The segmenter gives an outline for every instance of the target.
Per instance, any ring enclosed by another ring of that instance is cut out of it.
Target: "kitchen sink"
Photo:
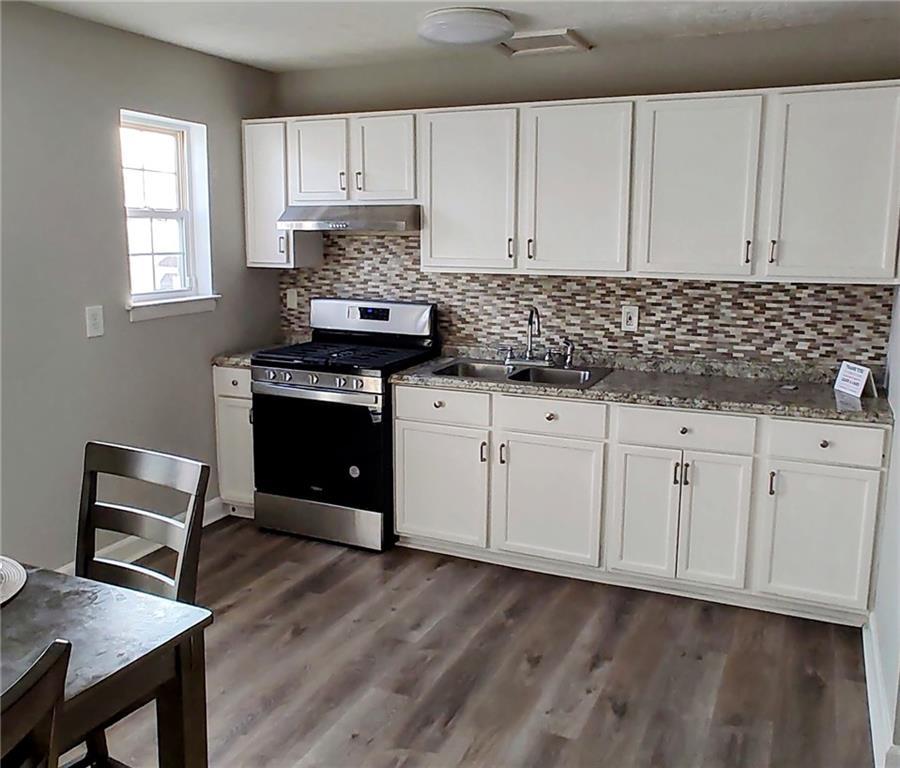
[[[586,389],[609,374],[612,369],[608,368],[597,368],[571,369],[548,367],[529,367],[517,371],[508,376],[509,381],[522,382]]]
[[[506,381],[514,368],[501,363],[470,361],[457,361],[434,371],[435,375],[496,381]]]

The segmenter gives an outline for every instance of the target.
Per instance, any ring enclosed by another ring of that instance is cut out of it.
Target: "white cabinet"
[[[348,120],[344,118],[330,119],[310,119],[292,120],[287,123],[289,197],[291,204],[300,205],[310,201],[343,200],[348,199],[347,159]]]
[[[602,444],[545,436],[501,432],[494,435],[498,444],[491,501],[492,547],[500,550],[595,566],[599,563],[603,451]]]
[[[400,421],[395,421],[395,498],[396,528],[398,533],[428,537],[439,540],[482,547],[487,545],[488,474],[489,436],[488,430]]]
[[[840,278],[883,278],[895,275],[900,193],[900,88],[894,87],[787,93],[771,96],[769,141],[772,170],[766,272],[771,275]]]
[[[351,148],[353,175],[352,196],[358,200],[402,200],[415,198],[415,130],[414,115],[402,114],[353,118],[351,122]]]
[[[614,475],[614,498],[610,516],[608,550],[609,568],[614,569],[670,578],[675,578],[680,486],[681,450],[622,445],[616,448]]]
[[[628,229],[630,204],[632,102],[628,101],[524,108],[522,112],[523,134],[522,167],[523,179],[521,204],[525,258],[520,253],[519,261],[527,270],[564,272],[621,271],[627,268]]]
[[[423,267],[427,269],[453,268],[474,271],[513,270],[516,264],[517,138],[517,109],[485,109],[427,113],[422,116],[422,192],[424,221],[421,242]]]
[[[751,271],[758,175],[762,95],[654,100],[638,103],[636,133],[636,211],[634,267],[638,272],[655,273],[744,275]]]
[[[219,496],[227,503],[248,506],[253,504],[254,485],[253,462],[253,442],[251,416],[252,402],[249,386],[249,371],[245,369],[234,369],[214,367],[214,380],[217,458]]]
[[[864,609],[867,603],[880,475],[878,470],[862,469],[786,461],[772,460],[761,480],[765,482],[761,545],[761,590],[776,595],[846,608]]]
[[[683,455],[681,503],[679,522],[677,578],[741,589],[744,585],[750,507],[752,458],[748,457],[686,451]]]
[[[284,122],[271,123],[246,123],[243,127],[244,187],[246,260],[247,266],[285,268],[293,265],[290,240],[286,232],[277,230],[276,223],[286,206],[287,192],[285,160],[286,138]]]

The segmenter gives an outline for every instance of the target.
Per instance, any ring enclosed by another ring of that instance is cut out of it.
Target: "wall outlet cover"
[[[621,324],[622,331],[629,332],[634,332],[638,330],[639,322],[639,307],[636,305],[622,305]]]
[[[94,305],[85,307],[86,336],[89,338],[99,337],[104,335],[104,326],[103,309],[102,305]]]
[[[298,309],[298,289],[288,289],[286,292],[286,309]]]

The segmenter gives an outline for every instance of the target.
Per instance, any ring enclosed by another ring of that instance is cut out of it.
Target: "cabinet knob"
[[[681,435],[687,435],[689,431],[688,427],[684,426],[682,427],[681,427],[679,431]]]
[[[231,382],[232,386],[237,387],[238,385],[238,380],[234,379],[233,378]]]
[[[557,414],[556,414],[552,412],[549,412],[545,414],[545,420],[549,422],[551,422],[557,419]]]
[[[827,439],[823,439],[820,443],[820,447],[824,449],[829,447],[830,443]]]
[[[445,404],[444,401],[438,400],[437,400],[433,402],[433,407],[437,409],[442,408],[446,405]]]

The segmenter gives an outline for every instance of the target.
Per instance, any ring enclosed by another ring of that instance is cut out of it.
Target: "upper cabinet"
[[[290,200],[292,204],[301,205],[311,201],[334,201],[361,200],[369,201],[414,199],[415,192],[415,117],[410,114],[324,119],[295,119],[288,123],[288,157]]]
[[[248,266],[275,267],[292,267],[291,243],[286,232],[277,230],[276,223],[286,204],[287,188],[285,174],[285,124],[280,122],[245,124],[243,128],[245,212],[246,260]]]
[[[716,275],[747,275],[751,270],[759,165],[760,130],[762,110],[762,96],[738,96],[644,101],[637,108],[636,171],[636,215],[634,267],[639,272]]]
[[[894,276],[897,251],[900,162],[897,151],[900,144],[900,88],[894,87],[785,93],[771,96],[768,139],[772,170],[768,236],[766,244],[766,274],[782,276],[845,278],[888,278]]]
[[[631,144],[632,102],[593,103],[564,106],[530,107],[522,110],[523,129],[521,218],[523,231],[520,239],[525,243],[523,260],[520,248],[519,262],[528,271],[621,271],[627,269]]]
[[[422,265],[431,268],[452,268],[458,271],[488,271],[511,270],[516,266],[517,132],[517,109],[486,109],[434,113],[422,115],[423,147],[423,200],[425,224],[422,235]]]

